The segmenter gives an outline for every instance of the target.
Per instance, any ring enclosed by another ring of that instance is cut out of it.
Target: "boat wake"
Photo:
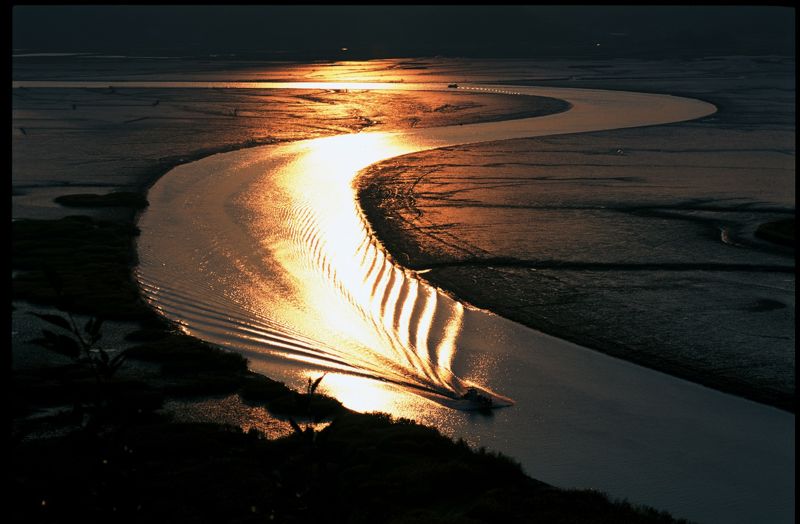
[[[306,163],[282,161],[295,145],[268,149],[229,170],[238,176],[220,176],[214,161],[183,165],[151,190],[151,209],[139,223],[148,233],[139,242],[140,263],[136,274],[145,297],[160,312],[193,336],[246,354],[252,360],[299,367],[309,371],[331,371],[392,384],[456,409],[472,409],[462,397],[476,385],[451,371],[465,306],[426,284],[410,271],[396,265],[373,237],[353,198],[352,190],[338,175]],[[511,400],[480,387],[494,399],[493,408],[511,405]]]
[[[481,385],[461,336],[466,306],[427,284],[416,274],[397,265],[376,240],[358,206],[352,183],[357,173],[375,162],[422,150],[482,141],[639,126],[697,118],[716,109],[703,102],[660,95],[589,90],[518,88],[512,92],[563,98],[572,105],[570,111],[538,118],[391,133],[360,133],[268,146],[220,154],[177,167],[159,180],[148,193],[150,205],[140,219],[139,265],[137,274],[143,293],[154,307],[195,337],[247,354],[253,364],[263,363],[274,378],[291,377],[284,367],[306,371],[333,371],[392,384],[458,409],[510,406],[513,402]],[[511,92],[500,87],[486,92]]]

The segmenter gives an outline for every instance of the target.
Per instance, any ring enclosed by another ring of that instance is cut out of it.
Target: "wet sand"
[[[276,143],[369,130],[397,130],[531,116],[562,110],[560,102],[552,100],[511,100],[507,97],[455,92],[433,93],[316,89],[304,90],[212,89],[81,89],[13,89],[12,99],[12,216],[17,217],[54,218],[74,213],[74,209],[64,208],[51,201],[57,196],[80,193],[105,193],[117,190],[139,190],[147,187],[171,167],[219,152]],[[113,217],[113,211],[105,210],[101,216]]]
[[[395,158],[366,170],[359,179],[360,201],[379,238],[402,265],[425,272],[423,277],[473,304],[582,345],[707,385],[793,411],[795,386],[794,325],[794,251],[753,236],[760,223],[795,216],[793,96],[785,90],[786,71],[773,62],[756,77],[748,65],[731,60],[697,65],[694,74],[708,77],[694,87],[696,96],[713,98],[722,107],[718,113],[698,121],[647,128],[519,140],[457,147]],[[680,76],[634,80],[617,77],[606,69],[606,78],[583,84],[652,89],[658,84],[687,93],[691,86]]]

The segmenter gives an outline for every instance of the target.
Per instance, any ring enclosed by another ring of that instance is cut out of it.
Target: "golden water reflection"
[[[148,194],[152,204],[139,223],[148,234],[140,243],[140,285],[155,304],[195,336],[246,354],[258,371],[302,389],[308,374],[330,371],[374,384],[355,388],[352,381],[331,380],[331,393],[354,406],[365,404],[423,419],[414,409],[392,409],[398,403],[419,403],[421,397],[437,399],[441,404],[459,407],[459,398],[476,380],[481,389],[499,379],[479,374],[490,367],[469,359],[470,347],[465,352],[465,307],[424,283],[417,275],[394,264],[373,236],[356,202],[353,180],[358,172],[376,162],[416,151],[472,142],[628,127],[685,120],[712,113],[716,108],[703,102],[648,94],[562,89],[557,92],[572,104],[572,111],[533,119],[414,130],[393,133],[367,132],[289,143],[211,157],[174,169],[167,184],[157,184]],[[472,335],[472,353],[480,354],[498,343],[484,334]],[[545,88],[513,88],[531,94],[553,95]],[[504,86],[481,86],[485,89],[500,90]],[[511,402],[496,395],[492,398],[501,403]],[[299,377],[297,367],[307,374]]]
[[[195,80],[179,81],[124,80],[115,82],[84,80],[14,80],[12,84],[12,89],[25,88],[72,88],[95,89],[122,88],[137,89],[141,88],[218,89],[317,89],[346,91],[375,90],[400,90],[429,89],[434,85],[430,83],[380,82],[302,81],[291,82],[271,81],[199,81]]]
[[[391,385],[350,375],[334,373],[326,375],[323,381],[325,385],[321,390],[341,401],[348,408],[360,412],[383,412],[387,413],[408,412],[420,412],[432,409],[431,403],[423,398],[411,396]]]
[[[456,350],[456,339],[463,323],[464,307],[458,302],[443,296],[410,271],[396,265],[377,242],[357,204],[353,181],[357,172],[375,162],[414,150],[419,146],[390,133],[363,133],[327,138],[286,146],[288,160],[280,164],[268,178],[250,186],[242,202],[251,220],[252,230],[267,252],[285,288],[280,294],[295,298],[276,302],[274,290],[265,290],[262,285],[253,285],[243,296],[248,308],[270,316],[289,334],[305,334],[312,340],[309,347],[284,339],[281,344],[281,356],[320,370],[336,371],[325,378],[325,388],[348,407],[361,411],[408,412],[431,408],[431,402],[419,396],[452,403],[471,385],[453,374],[451,367]],[[297,373],[292,382],[303,385],[307,374]]]
[[[308,381],[335,365],[342,367],[322,380],[321,391],[336,396],[353,409],[387,411],[438,427],[441,431],[516,457],[531,473],[556,485],[608,488],[646,502],[651,495],[690,500],[689,507],[703,494],[699,519],[715,515],[706,509],[738,507],[742,493],[749,493],[747,506],[763,513],[764,501],[778,501],[790,516],[794,457],[793,417],[585,350],[496,317],[465,309],[462,318],[452,301],[386,263],[386,256],[362,229],[335,231],[349,224],[356,229],[360,221],[345,220],[337,213],[352,214],[351,175],[337,169],[344,162],[357,171],[363,164],[352,157],[377,156],[357,142],[402,153],[411,142],[397,137],[361,134],[353,138],[278,145],[216,156],[175,169],[148,193],[150,204],[141,221],[139,280],[144,292],[166,317],[178,321],[194,336],[245,354],[254,370],[302,390]],[[666,96],[572,90],[549,92],[525,88],[529,93],[568,97],[575,110],[550,119],[419,131],[419,148],[451,144],[662,123],[710,114],[707,104]],[[423,381],[440,387],[448,359],[448,326],[460,325],[452,350],[451,371],[478,384],[496,386],[520,401],[512,410],[499,410],[491,417],[469,416],[417,395],[414,386],[395,386],[384,377]],[[317,153],[312,176],[301,168],[313,165],[297,153],[303,149]],[[399,303],[387,305],[392,285],[404,278],[409,284],[392,295]],[[347,176],[343,192],[331,191],[327,180]],[[343,294],[336,282],[356,282],[354,290]],[[415,352],[396,354],[392,339]],[[331,307],[351,301],[337,315],[333,321]],[[631,465],[628,476],[619,476],[619,463]],[[776,500],[774,486],[790,486]]]

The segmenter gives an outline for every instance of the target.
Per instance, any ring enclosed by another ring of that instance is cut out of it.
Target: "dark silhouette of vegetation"
[[[326,374],[325,373],[314,380],[309,377],[305,395],[301,397],[300,402],[305,405],[306,417],[312,421],[306,424],[306,428],[302,428],[293,417],[289,417],[290,424],[296,434],[305,435],[313,444],[316,434],[313,424],[319,423],[323,418],[322,414],[318,411],[315,412],[312,405],[315,397],[315,393],[320,383]]]
[[[279,416],[293,416],[317,423],[347,411],[337,399],[315,392],[322,377],[317,378],[314,385],[310,379],[305,393],[300,393],[287,387],[282,383],[271,380],[259,375],[254,375],[245,379],[239,392],[242,398],[248,403],[265,405],[270,412]]]
[[[516,463],[503,456],[472,449],[440,435],[436,430],[384,415],[343,414],[319,433],[313,447],[299,434],[276,440],[263,439],[255,432],[244,433],[238,428],[213,424],[183,424],[155,421],[122,428],[102,435],[82,433],[20,444],[11,458],[12,499],[9,509],[12,522],[162,522],[227,523],[262,522],[391,523],[577,523],[675,523],[667,514],[611,500],[595,491],[561,490],[527,477]]]
[[[71,365],[12,371],[13,419],[10,510],[12,522],[304,522],[352,523],[493,522],[675,522],[667,514],[608,500],[604,495],[589,491],[561,490],[529,478],[513,460],[446,439],[434,429],[379,414],[363,415],[350,412],[336,400],[317,392],[324,375],[309,381],[303,394],[247,369],[247,361],[239,354],[224,351],[180,333],[144,305],[129,272],[136,261],[134,242],[138,231],[132,224],[103,221],[85,217],[69,217],[58,220],[17,220],[12,226],[14,281],[13,298],[57,306],[64,314],[33,313],[47,325],[35,343],[71,359]],[[156,411],[167,396],[203,397],[236,393],[250,404],[263,405],[272,413],[287,417],[295,432],[284,439],[266,440],[259,433],[219,424],[178,424]],[[135,346],[114,354],[99,347],[103,318],[137,320],[142,327],[125,337]],[[75,417],[87,419],[84,408],[31,420],[30,415],[44,408],[71,405],[90,407],[89,422],[76,432]],[[159,370],[145,379],[131,378],[122,363],[134,360]],[[57,429],[50,435],[23,430],[19,426],[41,427]],[[330,426],[317,432],[312,424],[332,418]],[[91,316],[81,327],[74,317],[79,312]]]
[[[134,240],[139,233],[138,229],[130,224],[98,220],[81,216],[71,216],[56,220],[17,220],[12,223],[12,268],[19,271],[12,281],[12,300],[24,300],[38,304],[53,304],[64,300],[57,297],[46,272],[56,272],[62,281],[63,295],[71,300],[69,307],[73,312],[113,319],[139,320],[155,316],[140,298],[138,288],[131,276],[131,269],[136,263]]]
[[[109,416],[109,411],[119,408],[117,401],[119,390],[113,387],[112,379],[127,358],[127,353],[123,350],[111,352],[97,345],[102,337],[103,318],[97,317],[90,317],[81,329],[69,307],[72,302],[71,297],[63,293],[62,281],[58,273],[46,269],[45,276],[53,289],[56,300],[56,305],[62,314],[41,313],[33,312],[29,313],[50,325],[52,329],[42,328],[41,337],[31,340],[31,343],[69,358],[79,370],[72,373],[72,380],[65,374],[60,377],[65,388],[74,390],[72,397],[74,404],[73,416],[79,418],[84,427],[93,429]],[[81,383],[80,379],[86,377],[79,369],[88,370],[93,379],[94,387],[86,388],[85,382]]]
[[[232,394],[238,390],[248,372],[246,359],[239,354],[219,349],[191,337],[175,333],[166,333],[159,339],[133,346],[128,349],[129,358],[158,365],[160,369],[159,387],[166,395],[181,397],[220,395]]]
[[[46,329],[42,329],[42,337],[30,341],[35,344],[70,358],[77,364],[83,364],[89,367],[99,382],[111,379],[126,358],[126,353],[122,351],[112,357],[102,347],[95,347],[102,337],[101,328],[104,320],[99,317],[91,317],[80,330],[74,316],[67,307],[73,302],[68,295],[64,295],[62,280],[58,274],[51,270],[45,270],[45,275],[54,292],[58,309],[63,312],[65,316],[54,314],[47,314],[32,312],[31,314],[69,334],[59,334]]]
[[[78,327],[71,313],[67,313],[67,317],[52,314],[30,313],[42,320],[71,333],[71,335],[58,334],[46,329],[42,329],[42,338],[38,338],[31,341],[33,343],[73,359],[75,363],[88,365],[98,380],[107,380],[111,378],[124,361],[126,355],[124,351],[112,356],[102,348],[95,346],[102,336],[100,329],[104,320],[94,317],[88,320],[83,329],[83,334]]]

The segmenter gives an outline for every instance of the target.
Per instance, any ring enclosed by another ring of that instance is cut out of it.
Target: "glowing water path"
[[[352,182],[359,170],[384,159],[423,150],[474,142],[642,126],[689,120],[711,114],[716,109],[705,102],[663,95],[572,89],[482,86],[481,90],[557,97],[572,103],[571,111],[539,118],[388,133],[363,133],[255,148],[217,155],[175,168],[155,184],[148,196],[150,206],[140,219],[138,279],[150,303],[193,335],[247,354],[253,369],[296,386],[325,369],[330,372],[322,386],[352,409],[386,411],[434,425],[447,433],[512,455],[535,477],[562,486],[593,487],[706,522],[789,521],[793,513],[794,416],[707,389],[554,339],[486,312],[465,307],[392,262],[369,231],[356,202]],[[517,403],[487,419],[447,408],[464,404],[456,399],[472,384],[487,390],[501,403]]]

